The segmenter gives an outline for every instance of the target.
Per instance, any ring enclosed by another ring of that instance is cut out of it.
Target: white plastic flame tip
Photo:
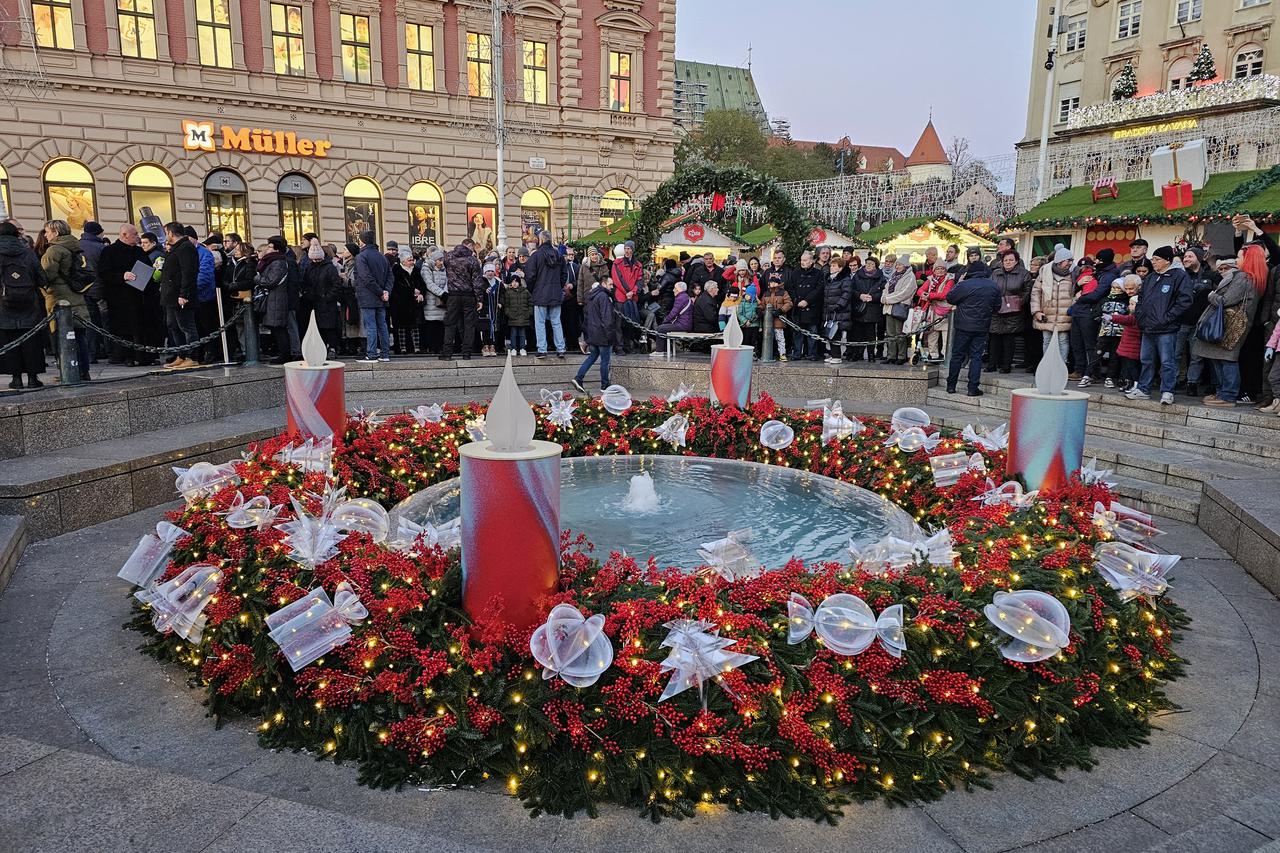
[[[309,367],[320,367],[324,365],[327,359],[327,347],[318,328],[314,310],[311,314],[309,325],[302,342],[302,352],[304,364]]]
[[[1068,370],[1059,350],[1058,338],[1059,332],[1054,330],[1035,374],[1036,389],[1040,394],[1058,396],[1062,395],[1065,391],[1068,379]]]
[[[519,388],[513,374],[511,357],[508,353],[503,375],[485,416],[485,430],[494,451],[501,453],[519,453],[529,449],[536,429],[536,423],[534,413]]]
[[[738,348],[742,346],[743,342],[743,333],[739,323],[736,310],[730,313],[723,336],[724,346],[728,348]]]

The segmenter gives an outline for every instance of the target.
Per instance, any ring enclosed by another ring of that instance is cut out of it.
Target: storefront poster
[[[474,242],[477,253],[482,257],[495,248],[494,228],[495,208],[488,206],[476,206],[472,205],[467,207],[467,216],[468,220],[467,237]]]
[[[410,246],[414,248],[423,248],[439,245],[441,241],[439,226],[441,219],[441,209],[438,203],[410,201],[408,205],[408,231],[410,238]]]
[[[374,231],[375,241],[378,237],[379,202],[370,200],[361,200],[345,199],[345,217],[347,240],[360,244],[360,234],[365,231]]]
[[[83,229],[84,223],[95,218],[94,201],[94,190],[90,187],[58,186],[48,186],[47,191],[51,219],[67,221],[73,233],[78,233]]]
[[[542,232],[549,229],[549,211],[543,208],[535,208],[523,207],[521,211],[522,229],[522,243],[538,242]]]

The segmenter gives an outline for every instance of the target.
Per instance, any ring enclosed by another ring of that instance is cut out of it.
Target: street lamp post
[[[495,244],[505,244],[507,239],[505,205],[505,143],[506,139],[505,116],[505,81],[504,58],[503,17],[503,0],[493,0],[492,7],[493,80],[492,85],[495,113],[496,185],[497,204],[496,219],[496,237]]]
[[[1048,143],[1052,106],[1053,90],[1055,79],[1055,61],[1058,43],[1059,21],[1058,10],[1054,7],[1050,7],[1051,18],[1049,48],[1045,66],[1047,71],[1039,152],[1038,179],[1036,191],[1036,204],[1041,202],[1045,199],[1048,168]]]

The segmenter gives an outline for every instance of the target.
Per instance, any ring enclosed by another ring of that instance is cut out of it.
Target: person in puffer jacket
[[[438,247],[433,247],[427,254],[420,265],[419,274],[423,284],[424,298],[422,308],[423,315],[418,337],[426,353],[439,354],[442,349],[446,299],[448,290],[447,275],[444,265],[444,251]]]
[[[462,359],[469,360],[475,345],[476,323],[479,309],[486,296],[487,286],[479,260],[476,256],[471,239],[466,239],[447,254],[444,261],[448,290],[446,300],[446,309],[443,350],[439,360],[451,360],[455,351],[460,351]]]

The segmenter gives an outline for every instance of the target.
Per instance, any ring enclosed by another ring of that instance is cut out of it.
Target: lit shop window
[[[379,185],[368,178],[358,177],[350,180],[344,190],[344,218],[347,241],[361,244],[361,234],[365,231],[373,232],[376,241],[381,233],[381,217],[382,195]]]
[[[531,188],[523,193],[521,197],[521,214],[522,242],[528,242],[533,239],[537,239],[541,232],[551,230],[551,214],[552,202],[550,194],[546,190],[539,188]]]
[[[341,13],[340,22],[341,50],[344,80],[349,82],[371,84],[371,49],[369,17]]]
[[[271,3],[272,47],[275,73],[280,75],[305,76],[305,59],[303,35],[303,11],[301,6],[277,3]]]
[[[229,0],[195,0],[200,64],[207,66],[223,68],[231,68],[233,64]]]
[[[282,234],[291,246],[300,246],[303,242],[303,235],[309,233],[319,233],[317,192],[314,183],[304,175],[296,174],[288,174],[281,179],[277,188]]]
[[[601,200],[600,209],[600,227],[610,226],[627,213],[631,207],[631,197],[626,191],[619,189],[611,189],[605,193]]]
[[[407,197],[408,211],[408,231],[411,248],[424,248],[443,244],[442,224],[443,220],[442,199],[441,191],[435,184],[423,181],[416,183],[410,188]]]
[[[205,182],[205,195],[206,217],[209,233],[215,232],[225,234],[232,232],[240,234],[247,244],[249,241],[247,187],[242,177],[233,171],[221,169],[210,173]]]
[[[117,11],[122,55],[130,58],[156,59],[156,33],[154,7],[154,0],[117,0]]]
[[[67,0],[32,0],[33,19],[37,46],[41,47],[68,50],[74,49],[71,3]]]
[[[406,24],[406,41],[408,76],[409,88],[422,91],[434,91],[435,84],[434,30],[430,25],[420,24]]]
[[[467,237],[474,242],[476,251],[482,258],[496,246],[495,236],[497,209],[497,193],[490,187],[482,185],[472,188],[466,196],[467,228]]]
[[[157,218],[162,223],[174,221],[175,217],[174,192],[172,178],[163,168],[150,164],[140,164],[131,169],[126,178],[126,187],[130,218],[133,223],[140,225],[145,221],[154,223]]]
[[[73,160],[62,159],[53,161],[46,167],[43,178],[47,218],[51,220],[65,220],[76,234],[82,229],[85,222],[96,219],[96,196],[93,176],[83,164]]]
[[[0,166],[0,209],[0,218],[7,218],[11,216],[12,212],[8,177],[5,169]]]

